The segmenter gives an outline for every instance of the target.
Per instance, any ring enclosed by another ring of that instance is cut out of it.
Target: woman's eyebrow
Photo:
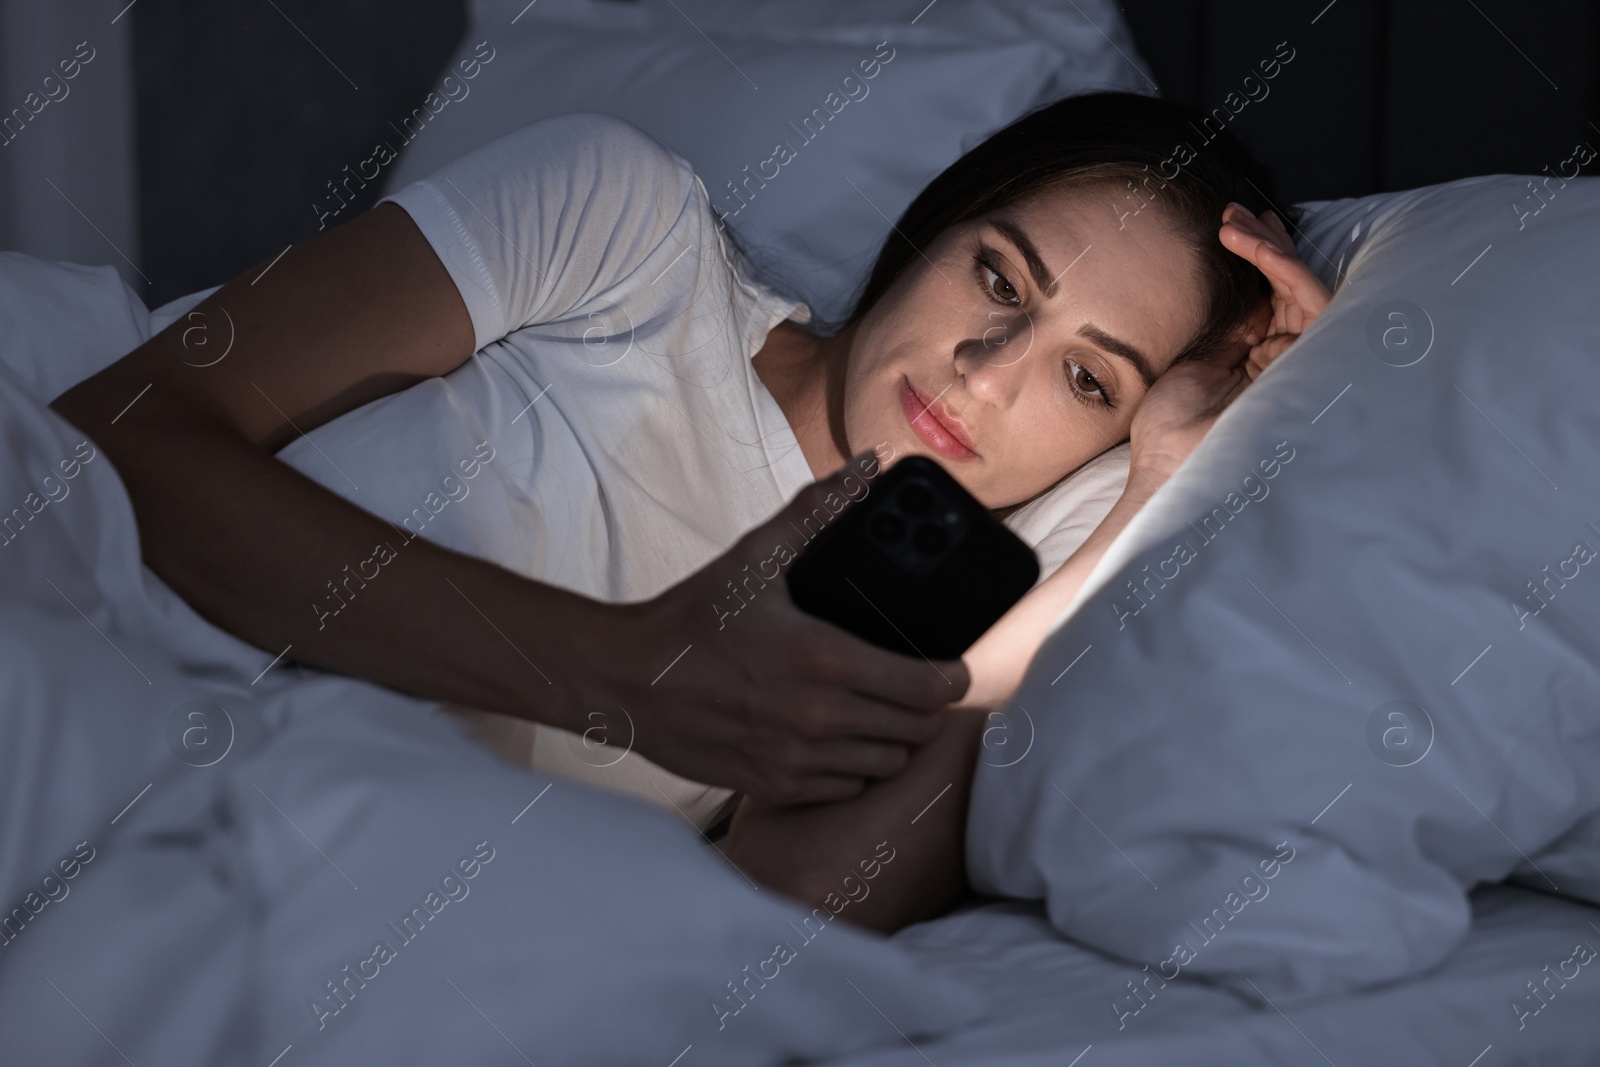
[[[1045,265],[1034,244],[1026,233],[1019,225],[1005,218],[989,219],[991,225],[1014,245],[1020,253],[1037,287],[1046,298],[1053,297],[1058,290],[1058,280]]]
[[[989,219],[990,225],[1008,239],[1019,251],[1036,285],[1046,298],[1054,296],[1058,287],[1059,276],[1053,277],[1027,233],[1017,224],[1006,218]],[[1113,336],[1091,323],[1086,323],[1078,329],[1078,334],[1106,351],[1122,358],[1133,365],[1148,388],[1154,384],[1156,377],[1151,361],[1139,348]]]
[[[1124,359],[1133,365],[1140,375],[1147,388],[1153,385],[1156,379],[1151,362],[1140,349],[1107,333],[1092,323],[1087,323],[1079,327],[1078,334],[1091,341],[1103,349]]]

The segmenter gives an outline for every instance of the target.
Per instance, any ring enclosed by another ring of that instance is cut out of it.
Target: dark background
[[[1205,109],[1216,107],[1278,42],[1287,40],[1297,55],[1273,82],[1269,97],[1245,107],[1231,127],[1274,172],[1282,198],[1291,202],[1354,196],[1411,188],[1480,174],[1553,172],[1581,140],[1600,150],[1600,4],[1592,0],[1350,0],[1271,3],[1256,0],[1133,0],[1121,6],[1164,96]],[[1583,173],[1600,173],[1593,162]]]
[[[1247,105],[1230,126],[1275,173],[1280,202],[1327,199],[1409,188],[1478,174],[1552,171],[1583,140],[1600,149],[1600,0],[1128,0],[1123,12],[1164,96],[1207,110],[1216,106],[1284,40],[1296,51],[1264,100]],[[142,295],[150,306],[220,283],[318,232],[312,204],[345,164],[355,165],[434,85],[467,26],[463,0],[245,0],[230,5],[190,0],[141,0],[133,11],[142,260],[151,284]],[[373,184],[353,207],[363,209],[378,197]]]

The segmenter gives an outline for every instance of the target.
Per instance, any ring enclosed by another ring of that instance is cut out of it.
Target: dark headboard
[[[283,0],[279,2],[217,3],[206,0],[142,0],[132,9],[142,269],[152,280],[141,295],[152,307],[178,296],[220,283],[318,233],[316,204],[327,195],[326,183],[369,156],[376,141],[392,135],[389,123],[408,113],[435,84],[466,27],[465,0]],[[370,184],[353,207],[362,211],[378,198],[377,185]]]
[[[1555,172],[1582,140],[1600,150],[1600,0],[1173,0],[1129,0],[1121,6],[1163,95],[1206,111],[1223,107],[1232,127],[1272,171],[1285,201],[1327,199],[1409,188],[1480,174]],[[1294,56],[1269,83],[1261,81],[1261,61],[1272,61],[1281,41]],[[1244,97],[1243,80],[1254,73],[1258,81],[1248,88],[1258,99]],[[1584,173],[1600,173],[1599,159]]]
[[[1263,98],[1241,107],[1229,123],[1275,173],[1280,199],[1291,201],[1361,195],[1483,173],[1539,171],[1560,166],[1580,139],[1600,147],[1600,0],[1130,0],[1123,9],[1163,94],[1206,110],[1220,106],[1286,42],[1294,58],[1277,70]],[[151,305],[224,280],[317,232],[313,204],[342,166],[366,157],[395,114],[404,114],[433,83],[467,23],[463,0],[297,0],[280,4],[217,4],[201,0],[142,0],[131,12],[134,31],[142,255]],[[369,185],[357,210],[376,198],[378,188]]]

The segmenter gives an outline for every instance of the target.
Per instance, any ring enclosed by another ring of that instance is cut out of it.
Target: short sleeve
[[[567,317],[630,276],[665,242],[684,213],[694,210],[698,184],[690,165],[629,122],[599,113],[566,114],[536,122],[481,147],[379,201],[397,202],[419,227],[453,279],[468,308],[479,349],[521,328]]]

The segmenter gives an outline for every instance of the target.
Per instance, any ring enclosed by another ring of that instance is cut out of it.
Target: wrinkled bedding
[[[1462,902],[1448,944],[1405,982],[1317,999],[1232,991],[1197,967],[1163,982],[1149,960],[1112,957],[1155,912],[1093,830],[1051,840],[1039,819],[1062,813],[1040,805],[1018,822],[1005,786],[1050,765],[1058,728],[1046,728],[1020,767],[989,751],[969,832],[993,881],[1030,864],[1050,903],[987,903],[881,940],[816,916],[750,886],[670,814],[501,763],[430,705],[366,683],[293,666],[207,625],[140,564],[132,514],[111,464],[42,403],[179,317],[181,306],[149,313],[106,268],[75,268],[0,252],[0,314],[13,330],[0,352],[0,518],[22,508],[0,540],[0,916],[0,1043],[17,1062],[270,1064],[369,1062],[766,1063],[801,1057],[848,1066],[1006,1064],[1590,1063],[1600,1040],[1600,984],[1588,963],[1600,941],[1600,909],[1520,888],[1446,889]],[[1324,976],[1332,940],[1363,952],[1362,929],[1343,931],[1299,852],[1243,911],[1225,960],[1236,985],[1287,957]],[[1212,488],[1192,475],[1107,558],[1111,574],[1168,533],[1174,498]],[[1202,466],[1203,475],[1249,445],[1245,408]],[[1072,801],[1095,813],[1146,793],[1086,790],[1073,774]],[[1060,657],[1040,691],[1083,649],[1070,624],[1041,655]],[[1074,885],[1071,864],[1099,879],[1062,911],[1053,885]],[[1405,771],[1358,733],[1352,743],[1380,774]],[[1320,845],[1340,834],[1316,811],[1348,778],[1295,818],[1316,825]],[[1206,880],[1174,883],[1152,862],[1149,871],[1195,899],[1223,899]],[[1356,238],[1376,212],[1344,205],[1339,223]],[[1153,610],[1125,640],[1151,653]],[[1115,921],[1080,931],[1062,915],[1115,914]],[[1349,268],[1329,233],[1330,270]],[[1310,927],[1290,921],[1324,900]],[[1176,587],[1156,607],[1177,614]]]
[[[0,367],[0,498],[10,510],[0,551],[0,943],[0,1059],[8,1062],[232,1064],[505,1062],[616,1063],[763,1063],[857,1051],[886,1042],[885,1015],[908,1033],[936,1034],[982,1011],[981,991],[918,969],[899,947],[755,888],[675,815],[501,762],[432,705],[359,680],[292,666],[207,624],[141,564],[132,507],[110,462],[34,394],[45,373],[26,381]],[[70,270],[32,279],[34,296],[56,283],[122,301],[102,322],[139,332],[146,319],[103,274]],[[133,347],[114,332],[105,351],[34,349],[84,362]],[[30,354],[11,344],[7,363]]]

